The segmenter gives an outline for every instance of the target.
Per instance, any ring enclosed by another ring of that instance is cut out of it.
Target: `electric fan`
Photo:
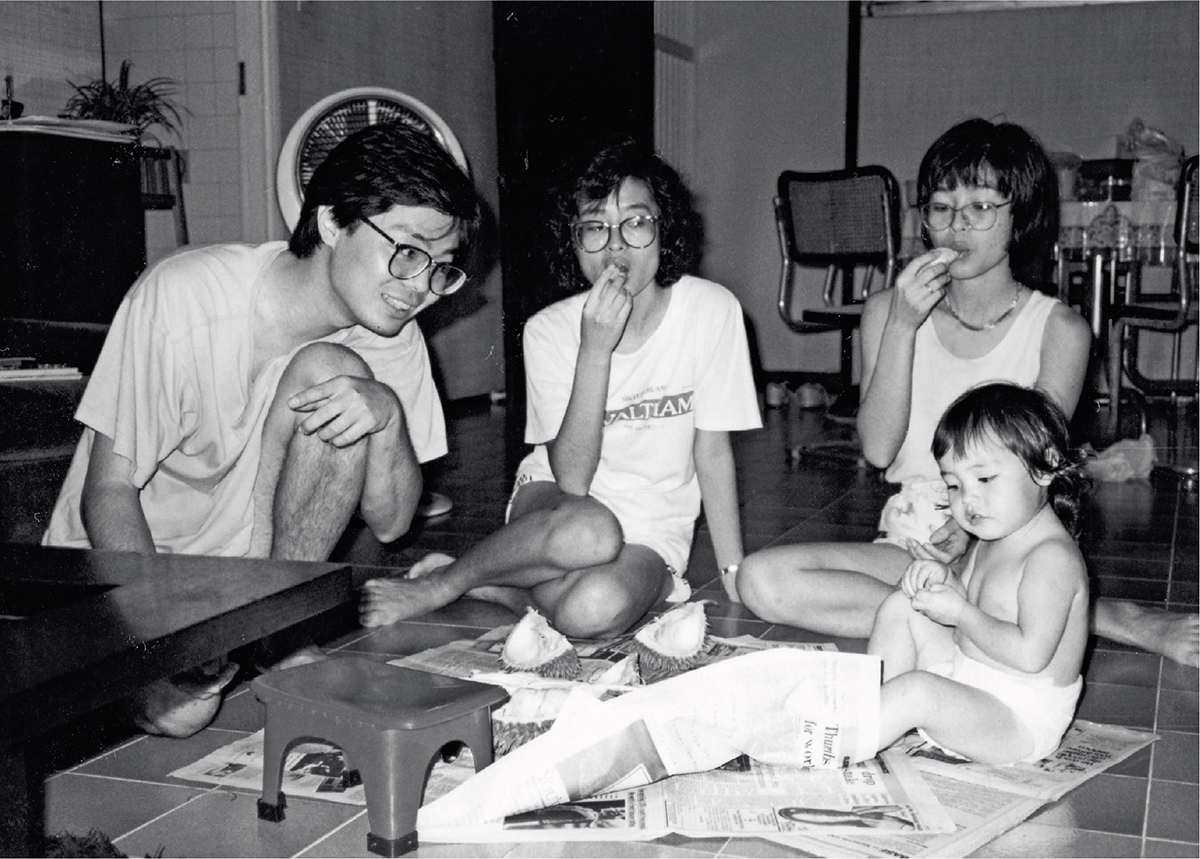
[[[363,87],[343,90],[326,97],[309,108],[296,122],[284,140],[277,165],[276,186],[279,208],[289,230],[294,229],[301,209],[305,189],[315,170],[333,148],[350,135],[371,125],[399,121],[430,135],[449,152],[466,174],[470,172],[464,153],[457,139],[446,123],[429,107],[415,98],[395,90],[372,87]]]

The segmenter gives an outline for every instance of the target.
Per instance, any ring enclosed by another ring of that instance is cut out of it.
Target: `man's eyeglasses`
[[[613,226],[618,229],[621,238],[630,248],[641,248],[649,246],[655,240],[659,216],[636,215],[626,219],[615,225],[596,220],[577,221],[571,225],[571,234],[576,247],[587,253],[595,253],[601,251],[608,246]]]
[[[469,277],[466,272],[452,265],[445,263],[435,263],[430,255],[422,249],[397,242],[384,231],[372,222],[364,218],[362,222],[369,226],[385,239],[395,248],[388,264],[389,273],[394,277],[401,280],[408,280],[416,277],[430,269],[429,287],[431,292],[440,296],[450,295],[460,289]]]
[[[941,231],[949,228],[953,223],[956,215],[961,212],[969,230],[984,231],[991,229],[995,225],[999,209],[1011,204],[1012,200],[1002,203],[972,202],[960,207],[954,207],[944,203],[930,202],[921,207],[922,220],[930,230]]]

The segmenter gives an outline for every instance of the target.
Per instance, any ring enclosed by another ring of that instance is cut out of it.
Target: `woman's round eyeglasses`
[[[638,215],[624,219],[618,225],[596,220],[575,221],[571,226],[572,239],[577,247],[587,253],[597,253],[608,246],[612,229],[616,227],[622,240],[631,248],[643,248],[649,246],[655,240],[659,216]]]
[[[467,273],[461,269],[446,263],[436,263],[427,252],[419,248],[397,242],[383,230],[367,219],[362,219],[363,223],[367,224],[395,248],[388,264],[388,271],[394,277],[401,280],[408,280],[416,277],[430,269],[429,288],[435,295],[443,296],[452,294],[461,288],[468,278]]]
[[[953,207],[946,203],[930,202],[920,208],[923,223],[932,231],[941,231],[949,228],[953,223],[956,216],[961,212],[968,229],[975,231],[987,231],[995,225],[999,209],[1011,204],[1012,200],[1002,203],[972,202],[960,207]]]

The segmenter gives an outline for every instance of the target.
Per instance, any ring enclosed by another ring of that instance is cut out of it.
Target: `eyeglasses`
[[[571,235],[576,246],[586,253],[596,253],[607,247],[610,241],[612,228],[617,227],[622,240],[631,248],[641,248],[649,246],[656,239],[658,216],[637,215],[625,219],[616,225],[596,220],[577,221],[571,225]]]
[[[999,209],[1011,204],[1012,200],[1002,203],[972,202],[960,207],[953,207],[948,204],[931,202],[921,207],[922,220],[930,230],[941,231],[949,228],[953,223],[956,215],[961,212],[968,229],[976,231],[987,231],[995,225]]]
[[[466,272],[452,265],[445,263],[435,263],[430,255],[422,249],[397,242],[384,231],[372,222],[364,218],[362,222],[374,230],[395,248],[388,264],[389,273],[394,277],[401,280],[408,280],[416,277],[430,269],[429,288],[435,295],[444,296],[454,293],[464,285],[468,277]]]

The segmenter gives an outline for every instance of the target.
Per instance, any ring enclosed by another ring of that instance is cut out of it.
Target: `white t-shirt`
[[[295,351],[270,361],[251,379],[254,349],[253,310],[264,272],[287,245],[281,241],[257,246],[229,244],[187,249],[158,263],[131,288],[118,310],[75,417],[86,426],[42,542],[46,545],[88,548],[90,544],[80,516],[80,498],[95,431],[112,438],[115,452],[134,463],[133,479],[158,552],[240,557],[249,553],[253,520],[253,488],[260,456],[262,427],[279,379]],[[447,452],[443,415],[423,336],[416,324],[408,324],[395,337],[385,338],[356,325],[320,339],[352,348],[400,398],[417,458],[424,462]]]
[[[686,275],[669,289],[669,305],[658,328],[635,354],[613,354],[599,465],[589,493],[609,507],[619,519],[627,542],[650,546],[676,574],[685,571],[701,499],[693,455],[694,430],[731,431],[760,428],[762,424],[751,371],[742,310],[734,295],[717,283]],[[517,480],[554,480],[545,443],[557,437],[571,392],[580,342],[582,309],[588,293],[582,293],[551,305],[528,320],[524,334],[524,354],[528,391],[525,441],[537,447],[520,465]]]

